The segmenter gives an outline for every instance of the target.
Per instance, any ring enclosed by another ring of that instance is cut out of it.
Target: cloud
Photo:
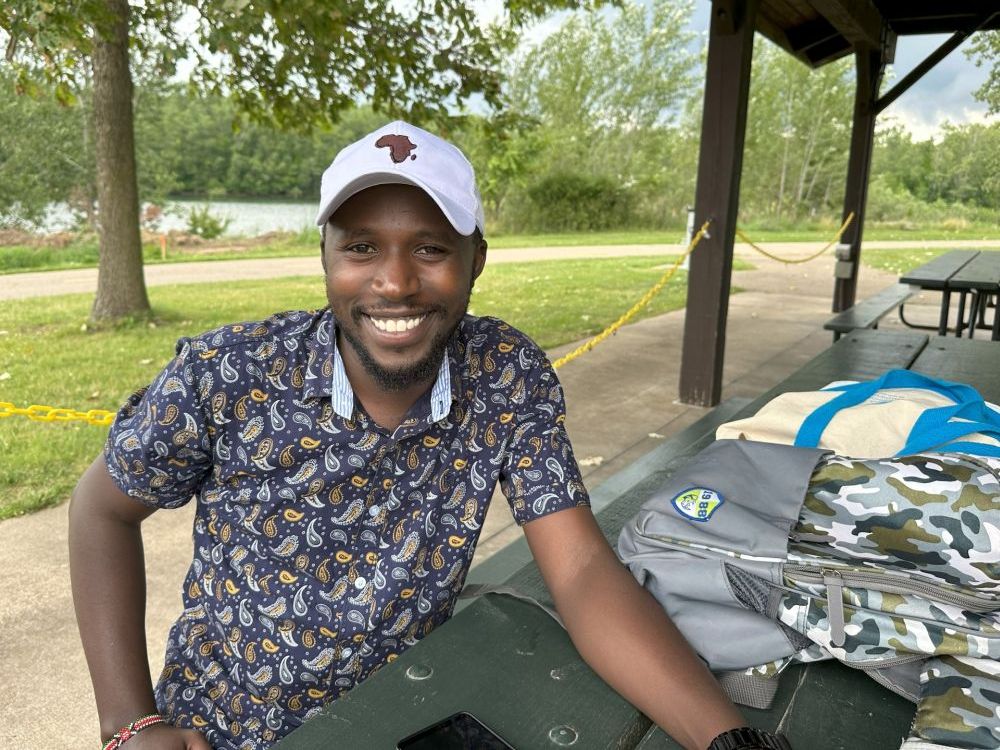
[[[986,116],[987,106],[974,98],[973,92],[986,81],[987,69],[978,67],[964,55],[967,42],[948,55],[883,112],[883,117],[891,117],[910,131],[916,139],[927,139],[939,135],[941,127],[945,122],[960,124],[989,121]],[[887,86],[891,87],[937,48],[949,36],[945,35],[899,37],[896,56]]]

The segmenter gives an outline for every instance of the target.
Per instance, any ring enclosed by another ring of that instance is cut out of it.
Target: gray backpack
[[[934,454],[861,460],[835,456],[824,450],[739,440],[719,440],[670,478],[623,528],[617,549],[622,560],[660,603],[737,702],[765,708],[773,696],[778,671],[791,662],[834,658],[863,670],[889,688],[922,706],[928,696],[927,675],[968,678],[969,713],[987,716],[981,722],[965,722],[963,729],[915,726],[914,743],[933,737],[940,747],[1000,747],[1000,724],[995,697],[1000,691],[1000,589],[1000,461],[961,454]],[[959,744],[971,733],[983,734],[987,744]]]

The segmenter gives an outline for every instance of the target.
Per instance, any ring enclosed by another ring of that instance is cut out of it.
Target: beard
[[[433,339],[425,356],[415,362],[396,368],[389,368],[379,363],[355,333],[344,326],[340,326],[340,331],[354,350],[366,372],[376,381],[383,390],[393,392],[402,391],[419,382],[433,381],[441,365],[448,343],[468,309],[469,299],[467,296],[463,309],[463,313],[451,328],[440,333]],[[362,325],[362,313],[356,309],[351,311],[351,316],[356,327]]]

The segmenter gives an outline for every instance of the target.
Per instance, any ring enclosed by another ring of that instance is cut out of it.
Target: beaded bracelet
[[[111,738],[102,746],[102,750],[114,750],[120,747],[135,735],[147,728],[165,722],[165,719],[160,714],[151,714],[140,717],[123,727],[113,734]]]

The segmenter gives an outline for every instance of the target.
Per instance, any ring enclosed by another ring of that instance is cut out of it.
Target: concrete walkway
[[[314,257],[298,257],[184,262],[146,265],[144,269],[147,286],[201,282],[222,282],[234,279],[260,279],[317,274],[322,274],[318,254]],[[0,301],[4,300],[75,293],[93,293],[97,286],[97,268],[0,275]],[[506,249],[489,250],[489,263],[522,262],[528,260],[555,260],[680,254],[686,246],[678,244],[653,245],[589,246]],[[933,241],[887,241],[865,242],[864,249],[922,248],[979,248],[1000,246],[999,240],[937,240]],[[767,250],[782,257],[803,257],[823,247],[819,243],[779,242],[763,244]],[[736,244],[736,255],[749,258],[763,258],[746,245]]]
[[[70,595],[66,547],[67,505],[0,523],[0,697],[0,748],[96,747],[99,735],[92,690],[78,637]],[[568,427],[589,486],[593,487],[702,415],[706,410],[676,403],[684,312],[680,311],[630,325],[589,353],[560,370],[569,408]],[[796,267],[783,265],[743,250],[738,254],[751,260],[758,270],[735,273],[733,284],[745,290],[730,300],[723,398],[738,395],[755,396],[779,381],[831,343],[831,335],[820,328],[828,315],[833,281],[830,255]],[[190,534],[192,509],[157,513],[144,525],[148,579],[147,623],[152,674],[158,674],[168,627],[180,609],[180,586],[192,553]],[[209,274],[222,270],[219,280],[291,273],[319,273],[319,262],[292,272],[292,260],[199,263],[195,275],[190,263],[148,267],[149,282],[212,281]],[[479,562],[519,534],[502,499],[492,505],[477,556]],[[0,276],[0,288],[9,293],[12,279],[20,292],[34,284],[35,294],[49,293],[79,272]],[[895,280],[892,275],[863,268],[858,296],[866,297]],[[926,300],[927,310],[914,307],[908,316],[921,321],[936,320],[936,300]],[[526,258],[523,251],[494,251],[491,262]],[[568,257],[570,248],[557,248],[536,254]],[[802,256],[814,251],[815,245],[782,251]],[[643,247],[640,252],[677,252],[674,248]],[[572,348],[566,346],[551,352],[553,358]],[[612,254],[631,254],[641,249],[629,248]],[[623,310],[633,302],[622,299]],[[607,256],[608,247],[595,252]]]

